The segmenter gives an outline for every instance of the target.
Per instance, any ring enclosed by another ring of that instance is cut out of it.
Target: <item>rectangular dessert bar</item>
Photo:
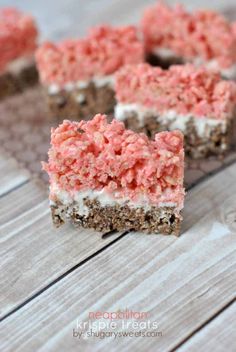
[[[159,1],[158,3],[146,9],[141,22],[141,26],[145,43],[146,52],[149,62],[155,65],[159,65],[165,68],[172,64],[176,64],[190,62],[198,66],[203,63],[207,68],[219,70],[224,78],[231,79],[236,79],[236,23],[231,23],[219,13],[208,10],[199,10],[192,13],[187,12],[180,4],[172,7]]]
[[[70,220],[74,225],[97,230],[105,233],[113,230],[133,230],[151,233],[174,234],[179,236],[182,217],[180,213],[183,207],[184,195],[183,181],[184,161],[183,138],[181,132],[177,131],[159,133],[155,136],[155,140],[151,141],[145,134],[139,134],[125,129],[124,124],[115,120],[108,123],[105,115],[98,114],[90,121],[73,122],[66,119],[58,128],[52,130],[48,164],[43,162],[43,167],[48,173],[50,180],[50,202],[53,221],[56,226],[62,225],[65,221]]]
[[[37,43],[37,29],[34,21],[32,17],[21,12],[13,8],[2,8],[0,11],[0,46],[1,50],[0,55],[0,99],[13,94],[21,92],[27,87],[31,86],[37,83],[38,80],[38,76],[34,60],[34,53]]]
[[[114,95],[114,73],[121,67],[126,64],[132,64],[139,63],[144,61],[144,51],[143,44],[138,37],[137,29],[133,26],[120,27],[116,28],[108,26],[101,26],[91,29],[89,34],[86,38],[77,40],[67,40],[58,44],[49,43],[44,43],[38,50],[36,54],[36,58],[42,84],[45,87],[50,115],[54,117],[80,119],[92,116],[98,111],[103,113],[107,113],[113,111],[115,102]]]
[[[183,65],[171,66],[169,70],[163,70],[158,67],[152,67],[146,64],[123,67],[116,75],[116,84],[115,84],[117,104],[115,108],[115,118],[124,122],[126,127],[139,132],[145,132],[148,136],[153,137],[157,131],[179,129],[184,134],[185,142],[185,152],[193,158],[200,158],[215,154],[216,155],[224,154],[230,147],[232,140],[233,123],[235,122],[236,92],[236,83],[232,81],[226,81],[222,79],[219,73],[207,70],[203,67],[197,68],[190,64]]]

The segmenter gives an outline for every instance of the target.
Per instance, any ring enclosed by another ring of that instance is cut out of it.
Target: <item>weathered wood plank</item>
[[[24,169],[21,168],[13,158],[9,157],[4,153],[0,150],[0,196],[8,192],[12,189],[19,186],[20,185],[27,181],[30,177],[30,176],[29,172]]]
[[[198,352],[202,350],[207,351],[222,352],[224,351],[231,352],[235,351],[235,342],[236,320],[236,303],[234,303],[195,335],[185,343],[182,347],[178,349],[178,352]]]
[[[3,316],[49,284],[74,266],[105,246],[116,238],[122,234],[117,233],[103,240],[100,234],[90,230],[77,230],[71,226],[66,225],[59,229],[55,229],[52,224],[46,193],[38,183],[30,182],[17,190],[2,198],[0,202],[1,213],[0,216],[0,234],[1,254],[0,277],[1,284],[0,293],[0,306],[1,316]]]
[[[30,181],[12,192],[0,198],[0,210],[1,208],[0,217],[0,228],[3,232],[4,226],[9,226],[9,222],[14,222],[16,218],[22,216],[26,216],[23,214],[43,201],[47,198],[47,190],[44,184],[41,181],[36,180]]]
[[[25,352],[34,350],[47,351],[56,351],[60,350],[73,351],[79,349],[83,351],[162,351],[173,349],[200,327],[233,299],[236,287],[235,266],[235,225],[234,218],[236,210],[235,202],[236,185],[235,181],[236,165],[233,165],[189,192],[185,207],[185,233],[179,238],[159,236],[148,236],[134,233],[126,236],[76,270],[4,321],[2,325],[2,334],[7,337],[3,346],[4,351],[16,350]],[[77,322],[87,322],[89,312],[126,310],[148,312],[150,322],[157,322],[161,337],[131,338],[80,338],[71,336]]]

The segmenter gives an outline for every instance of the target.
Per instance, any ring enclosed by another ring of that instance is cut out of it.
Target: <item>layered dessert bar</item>
[[[13,8],[2,8],[0,11],[0,49],[1,47],[0,56],[0,99],[5,97],[22,91],[27,87],[36,83],[38,79],[37,72],[34,61],[34,53],[37,43],[37,29],[34,21],[32,17]]]
[[[136,27],[130,26],[115,28],[108,26],[101,26],[91,29],[87,38],[76,40],[67,40],[58,44],[48,43],[43,44],[38,50],[36,54],[36,58],[42,84],[45,86],[50,115],[60,118],[72,118],[77,119],[86,118],[93,115],[98,111],[104,113],[112,112],[115,103],[114,94],[114,73],[121,67],[126,64],[136,64],[144,61],[144,51],[143,44],[138,37]]]
[[[230,23],[223,16],[216,12],[205,10],[201,10],[191,13],[187,12],[180,4],[174,7],[170,7],[163,3],[157,3],[146,10],[142,19],[141,27],[144,37],[147,56],[150,62],[161,66],[165,68],[172,64],[191,62],[197,66],[203,64],[207,67],[219,70],[224,78],[231,79],[236,79],[236,36],[235,23]]]
[[[185,151],[193,158],[205,157],[212,154],[223,154],[230,146],[232,139],[233,124],[235,120],[236,92],[236,83],[232,81],[228,81],[222,79],[219,73],[207,70],[203,67],[197,68],[190,64],[171,66],[168,70],[164,70],[159,67],[153,67],[148,64],[142,64],[138,65],[131,65],[123,68],[116,74],[116,94],[117,104],[115,108],[115,118],[124,122],[126,127],[139,132],[145,132],[148,136],[153,137],[157,131],[180,129],[184,135],[185,141]]]
[[[130,130],[126,130],[123,123],[114,120],[109,124],[105,115],[99,114],[89,121],[72,122],[66,119],[57,129],[52,129],[51,138],[51,148],[49,152],[49,162],[43,164],[43,168],[48,172],[50,180],[50,201],[53,221],[56,226],[60,226],[67,220],[71,220],[74,225],[97,230],[105,233],[114,230],[135,230],[150,233],[158,233],[179,235],[182,218],[180,212],[183,207],[184,194],[183,181],[184,157],[182,132],[177,131],[157,133],[154,140],[149,140],[145,134],[138,134]]]

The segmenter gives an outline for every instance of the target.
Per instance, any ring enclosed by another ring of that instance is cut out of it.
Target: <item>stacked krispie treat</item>
[[[177,63],[191,62],[197,65],[203,64],[208,68],[213,68],[219,70],[223,77],[230,79],[236,79],[236,24],[228,22],[223,16],[218,13],[213,11],[203,10],[196,11],[192,13],[187,12],[180,4],[172,8],[161,2],[159,2],[146,10],[142,19],[141,27],[144,36],[146,51],[150,61],[161,65],[167,68],[170,64]]]
[[[139,32],[134,26],[115,28],[105,26],[93,29],[87,38],[80,40],[72,40],[56,44],[46,43],[37,51],[37,61],[42,83],[46,90],[51,115],[61,118],[88,118],[95,113],[112,112],[115,104],[114,119],[110,124],[104,115],[98,114],[90,121],[73,122],[66,120],[57,128],[52,130],[48,164],[43,165],[50,178],[50,201],[54,225],[60,226],[68,219],[75,225],[104,232],[116,230],[135,230],[150,233],[179,234],[184,196],[183,180],[184,160],[183,141],[188,155],[194,158],[205,157],[212,154],[222,155],[230,148],[236,104],[236,83],[227,79],[235,77],[236,68],[236,35],[235,26],[215,12],[201,11],[190,14],[180,6],[172,8],[160,3],[145,12]],[[167,70],[144,63],[145,57],[160,63]],[[170,66],[174,62],[182,65]]]
[[[184,155],[182,134],[178,131],[157,133],[153,141],[149,140],[147,136],[125,129],[124,124],[115,120],[108,124],[105,115],[96,115],[92,121],[73,122],[66,120],[56,130],[52,129],[51,142],[51,148],[49,152],[49,162],[43,166],[50,176],[50,200],[53,220],[56,226],[63,224],[69,218],[75,225],[94,229],[104,232],[115,230],[138,230],[150,233],[158,233],[179,235],[182,218],[180,212],[183,207],[184,191],[183,185]]]
[[[64,120],[56,129],[52,129],[48,163],[42,164],[50,179],[50,203],[53,221],[57,227],[68,219],[75,225],[104,232],[130,230],[179,235],[184,197],[183,177],[184,173],[184,144],[186,153],[193,158],[206,157],[213,154],[222,156],[230,147],[236,106],[236,82],[228,80],[236,77],[236,25],[229,23],[223,16],[211,11],[200,11],[189,13],[180,6],[172,8],[160,3],[145,11],[140,27],[128,26],[115,28],[107,25],[91,29],[87,37],[80,39],[70,39],[58,43],[46,42],[38,48],[35,57],[50,116]],[[19,91],[36,80],[33,55],[36,47],[37,31],[32,18],[13,9],[0,10],[0,42],[2,51],[0,55],[0,97]],[[113,113],[115,118],[110,124],[103,113]],[[145,59],[159,64],[164,68],[156,67],[144,63]],[[80,120],[74,122],[67,119]]]
[[[34,61],[34,54],[37,44],[37,29],[34,21],[32,17],[13,8],[4,8],[0,10],[0,46],[1,50],[0,55],[0,99],[13,94],[23,91],[25,87],[31,86],[37,82],[38,76]]]
[[[232,128],[235,116],[236,98],[236,83],[232,81],[226,81],[222,79],[219,73],[210,71],[202,67],[197,68],[190,64],[184,65],[172,66],[167,70],[163,70],[158,67],[152,67],[146,63],[134,66],[126,66],[117,73],[116,78],[116,92],[117,104],[115,108],[115,115],[116,119],[124,121],[126,126],[136,131],[143,131],[152,138],[157,131],[178,129],[183,132],[185,139],[185,149],[188,154],[194,158],[203,157],[213,154],[222,154],[230,147]]]
[[[38,50],[36,56],[41,81],[46,90],[47,98],[50,114],[57,117],[78,119],[90,117],[97,112],[107,113],[112,111],[115,103],[114,94],[114,73],[120,68],[126,64],[136,64],[144,61],[144,50],[142,41],[139,38],[136,27],[130,26],[115,28],[108,26],[101,26],[96,28],[91,29],[89,34],[85,39],[71,40],[67,40],[58,44],[48,43],[43,44]]]

